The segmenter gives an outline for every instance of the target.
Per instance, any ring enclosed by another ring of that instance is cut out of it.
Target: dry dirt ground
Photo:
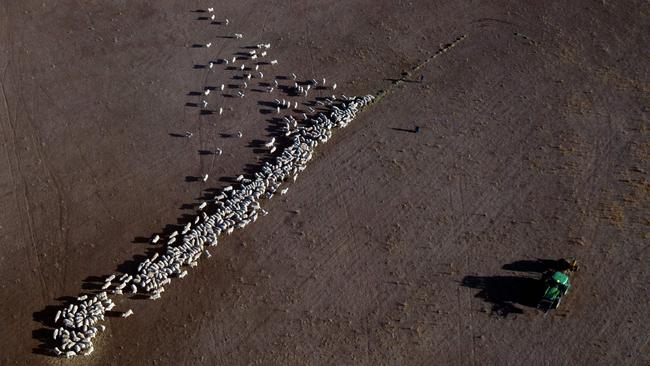
[[[0,208],[0,365],[648,365],[650,360],[649,135],[649,9],[647,1],[335,1],[59,1],[7,0],[0,3]],[[100,276],[132,270],[134,263],[158,248],[145,242],[152,234],[167,232],[191,215],[207,189],[218,188],[265,157],[251,145],[270,136],[269,116],[262,113],[270,95],[252,91],[243,100],[212,93],[210,103],[234,107],[222,117],[199,114],[197,91],[226,77],[223,69],[202,68],[209,60],[231,55],[259,42],[272,42],[271,57],[281,61],[268,75],[327,78],[338,83],[337,92],[353,95],[390,91],[318,150],[314,160],[285,196],[263,202],[270,214],[221,241],[220,246],[184,279],[172,283],[159,301],[118,299],[118,308],[135,310],[130,319],[109,318],[91,357],[63,360],[44,355],[54,310],[71,297],[93,290]],[[545,317],[535,307],[534,285],[547,260],[575,256],[583,264],[561,309]],[[230,18],[229,27],[202,20],[206,6],[215,6],[217,19]],[[442,46],[463,35],[467,37],[446,53],[429,59]],[[199,150],[223,148],[223,156],[202,155]],[[243,41],[219,37],[243,32]],[[211,177],[205,183],[191,179],[206,173]],[[244,132],[241,139],[226,136],[238,130]],[[192,139],[174,136],[192,130]],[[192,47],[212,40],[212,48]]]

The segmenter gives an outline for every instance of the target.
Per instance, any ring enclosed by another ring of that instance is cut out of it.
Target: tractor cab
[[[555,271],[551,277],[551,280],[559,286],[562,286],[566,287],[570,286],[569,281],[569,277],[564,273],[559,271]]]

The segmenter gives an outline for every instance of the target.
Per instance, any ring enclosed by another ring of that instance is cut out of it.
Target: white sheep
[[[270,141],[264,144],[264,146],[268,148],[272,147],[275,143],[275,137],[273,137]]]

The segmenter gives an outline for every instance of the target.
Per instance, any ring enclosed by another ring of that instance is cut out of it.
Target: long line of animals
[[[68,358],[79,355],[89,356],[94,350],[93,340],[106,326],[99,324],[116,305],[108,295],[145,294],[152,300],[160,298],[166,287],[174,278],[184,278],[188,273],[187,268],[197,266],[201,257],[210,258],[208,247],[217,245],[219,236],[245,227],[267,213],[260,205],[260,198],[270,199],[276,194],[286,194],[289,189],[281,185],[290,179],[295,182],[298,176],[306,167],[319,143],[326,143],[331,136],[333,129],[345,127],[355,118],[359,110],[373,101],[374,96],[350,97],[333,95],[306,105],[310,114],[302,113],[300,120],[288,113],[282,119],[282,135],[272,138],[264,145],[274,159],[261,165],[260,169],[251,176],[239,176],[235,185],[227,186],[211,199],[200,204],[197,216],[180,230],[172,233],[164,239],[157,235],[152,238],[151,243],[165,243],[160,254],[156,253],[139,264],[135,273],[126,273],[118,277],[114,274],[106,277],[100,294],[78,296],[76,302],[58,311],[54,319],[55,324],[53,354]],[[237,95],[243,98],[252,78],[264,80],[263,66],[276,65],[278,60],[259,61],[267,56],[271,45],[263,42],[250,51],[247,56],[236,56],[230,60],[223,58],[216,62],[212,61],[207,65],[210,70],[220,63],[244,74],[232,78],[243,81]],[[261,83],[267,93],[284,91],[291,96],[307,97],[310,91],[316,88],[320,90],[336,90],[336,83],[327,88],[326,79],[297,82],[297,75],[291,74],[292,85],[280,85],[277,79],[269,83]],[[277,114],[293,111],[298,112],[298,102],[277,98],[273,102]],[[204,87],[203,98],[199,106],[210,113],[224,114],[224,107],[207,110],[209,103],[206,98],[215,88],[224,91],[225,83],[217,87]],[[215,22],[214,8],[208,8],[206,12],[211,14],[210,19],[217,24],[230,25],[230,20]],[[130,309],[120,312],[123,318],[131,316],[134,312]],[[231,38],[242,39],[243,34],[235,33]],[[210,48],[213,42],[206,42],[203,47]],[[221,154],[221,149],[217,149],[211,153]],[[208,173],[201,178],[206,182]],[[191,137],[192,133],[188,131],[185,136]],[[241,65],[235,66],[238,61],[242,61]]]

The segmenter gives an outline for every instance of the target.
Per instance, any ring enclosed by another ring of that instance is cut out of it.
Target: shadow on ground
[[[506,316],[510,314],[523,314],[523,307],[535,307],[541,290],[541,283],[537,278],[514,276],[465,276],[462,281],[462,286],[481,290],[475,296],[484,300],[492,305],[492,313],[497,315]]]
[[[523,275],[467,276],[462,279],[461,286],[480,290],[475,296],[484,300],[492,305],[491,313],[505,317],[510,314],[523,314],[525,307],[536,307],[543,291],[543,284],[540,279],[543,272],[550,270],[564,270],[568,264],[565,260],[538,259],[517,261],[504,265],[501,269],[517,272],[522,272]],[[532,277],[531,274],[539,274]]]

